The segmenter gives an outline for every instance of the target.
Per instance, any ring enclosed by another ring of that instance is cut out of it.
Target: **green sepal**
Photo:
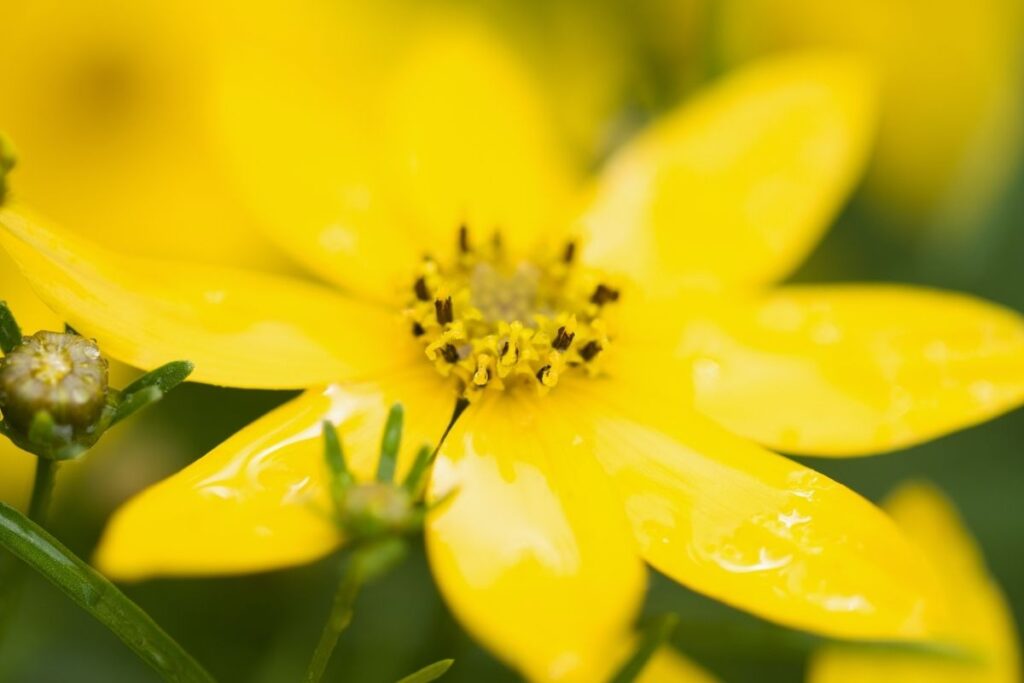
[[[150,404],[158,401],[167,393],[183,382],[195,368],[191,362],[179,360],[168,363],[145,374],[120,391],[111,420],[108,427],[114,425]]]
[[[22,343],[23,336],[20,328],[13,314],[5,301],[0,301],[0,349],[5,354],[9,353]]]
[[[327,420],[323,420],[322,429],[324,444],[324,455],[331,478],[331,494],[336,514],[340,516],[345,492],[355,484],[355,479],[348,467],[344,455],[343,446],[335,425]]]
[[[386,422],[382,439],[380,457],[378,465],[376,478],[378,482],[386,483],[393,481],[396,468],[403,427],[404,411],[403,406],[399,403],[395,403],[390,410]]]
[[[414,461],[403,482],[403,486],[414,500],[418,500],[422,494],[426,480],[427,474],[434,457],[434,450],[425,444],[418,452]]]
[[[630,683],[636,680],[658,648],[669,639],[679,623],[679,619],[677,615],[670,613],[653,619],[644,630],[639,643],[633,654],[612,678],[610,683]]]
[[[429,683],[438,679],[446,673],[454,663],[454,659],[444,659],[429,665],[399,680],[397,683]]]

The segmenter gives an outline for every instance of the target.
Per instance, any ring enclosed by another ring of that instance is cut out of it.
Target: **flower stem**
[[[60,462],[55,460],[38,457],[36,461],[35,477],[28,510],[28,517],[41,526],[45,527],[56,479],[56,475]]]
[[[332,603],[331,610],[307,670],[305,678],[306,683],[318,683],[322,678],[342,632],[347,628],[352,619],[355,601],[362,586],[383,574],[397,564],[405,555],[405,545],[401,539],[388,537],[353,550],[344,566]]]
[[[108,580],[68,550],[39,525],[6,504],[0,503],[0,545],[52,583],[77,604],[114,633],[143,660],[157,671],[165,681],[176,683],[212,683],[213,678],[139,607]]]

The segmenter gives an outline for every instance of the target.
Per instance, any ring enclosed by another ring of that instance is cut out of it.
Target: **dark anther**
[[[459,359],[459,354],[455,346],[449,343],[442,347],[441,352],[442,355],[445,360],[450,363],[456,363]]]
[[[435,309],[437,322],[442,325],[453,322],[454,318],[453,311],[453,306],[451,297],[450,296],[443,299],[435,299]]]
[[[492,236],[492,247],[495,252],[501,252],[503,248],[503,240],[500,231],[496,230],[495,231]]]
[[[618,301],[620,294],[618,290],[609,287],[603,284],[599,284],[592,295],[590,299],[591,302],[601,306],[609,302],[613,302]]]
[[[555,349],[564,351],[569,347],[575,337],[575,333],[567,333],[565,327],[561,326],[557,332],[554,340],[551,345]]]
[[[513,348],[508,340],[506,340],[503,344],[500,355],[503,359]],[[515,353],[515,362],[519,362],[519,347],[515,345],[514,349]]]
[[[592,360],[602,349],[601,345],[596,341],[592,340],[582,347],[579,351],[580,356],[586,361]]]
[[[414,322],[412,328],[412,334],[416,337],[422,336],[426,332],[424,328],[418,322]]]
[[[575,241],[571,241],[566,244],[565,250],[563,256],[563,262],[567,264],[572,263],[575,257],[576,245]]]
[[[536,374],[537,380],[543,383],[544,377],[550,372],[551,366],[549,365],[545,365],[538,370]]]
[[[468,253],[471,249],[469,241],[468,227],[463,223],[459,228],[459,248],[462,253]]]
[[[417,298],[421,301],[429,301],[430,297],[430,294],[424,277],[419,277],[414,284],[414,292]]]

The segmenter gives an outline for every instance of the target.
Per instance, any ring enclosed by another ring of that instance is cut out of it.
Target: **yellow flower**
[[[836,646],[827,648],[814,657],[808,679],[812,683],[866,683],[874,681],[897,681],[910,683],[1015,683],[1021,676],[1018,642],[1010,612],[998,587],[986,569],[980,552],[951,505],[939,492],[923,484],[903,485],[885,505],[897,523],[917,544],[939,571],[943,589],[950,597],[953,630],[945,635],[948,642],[960,648],[959,657],[920,653],[902,653]]]
[[[777,50],[831,47],[853,50],[874,60],[884,75],[883,105],[878,146],[868,181],[871,196],[917,222],[935,230],[960,231],[971,229],[1007,186],[1017,168],[1024,139],[1024,92],[1020,85],[1024,76],[1024,15],[1018,0],[994,0],[923,2],[919,0],[855,0],[827,3],[810,0],[738,0],[723,4],[720,17],[725,57],[732,61]]]
[[[450,20],[418,41],[389,47],[379,79],[360,78],[366,46],[317,31],[271,31],[262,50],[238,48],[238,63],[224,68],[224,130],[237,178],[272,239],[337,288],[241,270],[125,256],[102,248],[37,218],[22,204],[0,209],[0,240],[48,303],[113,356],[145,368],[178,356],[193,359],[199,381],[245,387],[311,389],[244,429],[193,465],[135,498],[114,517],[97,555],[99,566],[119,579],[255,571],[304,563],[331,552],[341,542],[334,526],[310,510],[327,504],[319,435],[323,418],[338,425],[358,477],[367,477],[388,404],[407,406],[406,439],[436,443],[460,394],[473,399],[444,444],[431,479],[432,496],[457,491],[426,523],[426,544],[436,580],[456,615],[477,638],[533,680],[596,680],[600,660],[624,642],[644,591],[644,562],[691,588],[779,623],[845,638],[924,638],[942,618],[942,601],[923,561],[884,514],[848,489],[757,444],[826,455],[866,454],[907,446],[1011,409],[1024,397],[1024,325],[1018,315],[967,297],[900,286],[765,286],[786,275],[813,246],[858,177],[871,138],[871,84],[859,64],[828,54],[806,54],[759,64],[722,82],[624,147],[579,197],[578,171],[565,162],[530,80],[513,59],[478,28]]]
[[[222,3],[100,0],[41,0],[27,4],[18,0],[0,0],[0,25],[4,26],[0,55],[3,72],[3,96],[0,100],[0,127],[16,144],[21,154],[16,187],[21,198],[90,237],[132,253],[208,259],[264,266],[276,265],[279,260],[266,241],[251,233],[248,211],[233,189],[218,157],[210,115],[211,81],[218,58],[219,42],[229,27]]]

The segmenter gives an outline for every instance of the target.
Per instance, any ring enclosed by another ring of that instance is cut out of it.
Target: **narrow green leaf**
[[[444,659],[429,665],[401,679],[397,683],[429,683],[440,678],[449,670],[454,663],[454,659]]]
[[[402,434],[404,413],[403,405],[396,403],[391,408],[385,425],[377,471],[377,481],[386,483],[393,481]]]
[[[160,400],[164,396],[164,392],[157,386],[149,386],[144,388],[122,396],[121,401],[117,404],[110,422],[110,427],[125,419],[145,407]]]
[[[0,349],[6,354],[14,350],[22,342],[22,333],[18,324],[13,314],[5,301],[0,301]]]
[[[403,486],[415,500],[422,492],[426,477],[429,467],[432,462],[434,453],[430,446],[424,445],[418,452],[413,464],[408,472],[404,481]]]
[[[0,544],[18,558],[39,573],[110,630],[167,681],[174,683],[213,682],[213,677],[207,672],[139,607],[104,577],[74,555],[43,529],[6,504],[0,502]]]
[[[658,648],[669,638],[679,623],[679,618],[674,614],[667,614],[653,620],[644,630],[637,648],[635,652],[611,680],[611,683],[629,683],[635,681]]]
[[[132,394],[156,386],[162,393],[167,393],[186,379],[194,369],[194,364],[188,361],[179,360],[170,362],[147,373],[123,389],[122,394],[126,400]]]

